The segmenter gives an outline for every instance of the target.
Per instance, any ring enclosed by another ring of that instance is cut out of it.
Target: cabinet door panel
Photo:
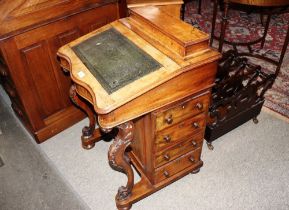
[[[57,87],[56,83],[56,79],[53,73],[53,69],[49,58],[48,47],[47,42],[43,41],[21,50],[22,57],[24,65],[24,71],[29,73],[33,82],[30,84],[32,85],[31,90],[34,89],[36,95],[34,96],[38,98],[38,106],[41,111],[42,117],[45,118],[48,116],[61,109],[61,104],[58,99],[60,97],[60,93]]]
[[[67,107],[71,105],[71,103],[68,92],[70,87],[72,83],[70,79],[69,74],[65,74],[60,67],[60,66],[57,60],[56,54],[58,49],[62,46],[80,37],[80,31],[78,27],[76,27],[69,30],[68,30],[59,34],[58,34],[50,39],[49,38],[50,45],[49,43],[50,50],[50,54],[51,62],[53,66],[54,72],[57,82],[57,84],[61,91],[62,96],[60,100],[62,101],[63,105],[63,107]]]
[[[11,81],[13,81],[17,91],[17,95],[19,95],[18,101],[23,106],[23,110],[21,110],[27,117],[31,127],[36,130],[44,126],[44,124],[41,118],[41,109],[36,97],[35,98],[36,93],[33,82],[31,78],[31,74],[29,71],[25,71],[23,61],[26,58],[22,58],[21,54],[13,38],[1,43],[1,47],[7,64]]]

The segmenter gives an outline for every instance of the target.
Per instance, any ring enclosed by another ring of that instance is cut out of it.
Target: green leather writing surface
[[[110,94],[117,90],[149,73],[158,69],[162,66],[158,62],[115,29],[111,28],[92,37],[73,47],[73,50],[106,91]]]

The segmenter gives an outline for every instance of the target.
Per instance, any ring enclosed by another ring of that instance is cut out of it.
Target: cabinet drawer
[[[198,148],[202,146],[203,140],[203,132],[199,132],[199,133],[195,135],[189,140],[176,145],[165,150],[157,153],[155,157],[155,168],[160,167],[160,166],[170,162],[171,161],[184,154],[197,149]]]
[[[180,123],[170,127],[157,133],[156,136],[155,142],[156,150],[159,151],[165,147],[171,146],[171,145],[184,138],[191,138],[191,136],[203,130],[205,126],[205,113],[203,113],[191,118],[190,118]]]
[[[191,166],[199,164],[201,152],[201,148],[199,148],[194,151],[186,154],[157,169],[154,176],[154,180],[155,184],[170,177],[186,168]]]
[[[169,108],[169,109],[153,113],[156,115],[156,130],[158,131],[166,128],[172,125],[176,124],[189,117],[200,113],[206,110],[207,110],[209,102],[209,94],[206,94],[199,97],[191,99],[189,99],[180,103],[175,106]]]

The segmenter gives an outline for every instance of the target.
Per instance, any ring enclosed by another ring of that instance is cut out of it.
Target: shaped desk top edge
[[[181,68],[178,64],[158,50],[117,21],[116,21],[111,24],[107,25],[101,29],[87,35],[63,47],[58,51],[58,55],[68,61],[70,66],[68,69],[71,73],[71,77],[74,82],[84,87],[89,91],[92,98],[88,99],[93,105],[97,113],[105,114],[117,108],[123,104],[144,93],[167,80],[171,78],[178,72],[175,71]],[[111,28],[112,27],[120,32],[162,65],[162,67],[155,71],[141,78],[110,94],[108,94],[94,76],[90,72],[74,52],[72,48],[81,42],[95,35]]]
[[[192,69],[192,66],[196,67],[213,62],[220,58],[220,54],[208,48],[206,52],[187,60],[178,59],[182,62],[177,62],[172,56],[168,56],[165,52],[158,49],[142,37],[136,33],[127,25],[123,24],[122,20],[126,20],[127,18],[114,22],[86,35],[64,46],[59,50],[58,55],[63,58],[68,62],[66,69],[71,72],[71,78],[79,87],[78,91],[82,97],[88,100],[94,107],[95,111],[99,114],[103,115],[107,114],[147,92],[155,88],[169,80]],[[109,95],[102,87],[99,83],[80,60],[73,51],[72,47],[95,35],[112,28],[112,27],[121,33],[161,64],[163,67],[131,83]],[[206,34],[203,38],[206,39]]]

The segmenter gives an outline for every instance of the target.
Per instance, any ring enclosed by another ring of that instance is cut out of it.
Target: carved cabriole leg
[[[130,203],[125,206],[118,206],[118,202],[126,199],[130,197],[134,183],[134,176],[130,161],[130,159],[127,154],[125,150],[129,147],[133,139],[134,135],[134,126],[132,122],[126,122],[126,123],[119,125],[118,128],[119,129],[118,133],[109,149],[108,155],[109,163],[113,169],[120,171],[126,174],[128,178],[127,185],[125,186],[121,186],[118,190],[118,192],[116,196],[116,201],[118,209],[130,209],[131,205]]]
[[[82,142],[82,145],[84,149],[90,149],[94,147],[95,146],[95,142],[99,140],[101,136],[99,129],[95,129],[95,125],[96,121],[94,113],[88,105],[80,99],[76,91],[76,87],[75,84],[73,84],[70,89],[70,97],[74,104],[81,108],[88,116],[89,120],[89,126],[85,126],[82,130],[82,134],[81,138]]]

